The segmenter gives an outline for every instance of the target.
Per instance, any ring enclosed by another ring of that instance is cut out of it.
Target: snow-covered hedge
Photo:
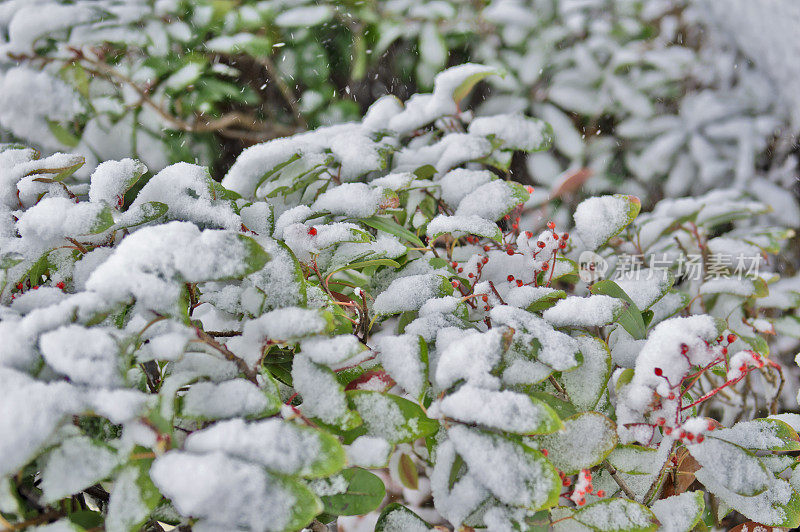
[[[402,532],[443,525],[509,530],[548,526],[558,530],[689,530],[745,518],[776,527],[800,525],[800,473],[790,452],[800,450],[800,415],[782,413],[797,406],[780,361],[769,356],[769,335],[798,297],[761,258],[778,252],[789,232],[757,222],[768,207],[734,189],[662,203],[643,214],[636,196],[606,195],[583,200],[567,222],[549,221],[556,205],[545,195],[507,179],[513,153],[542,151],[552,143],[550,125],[515,113],[475,118],[458,105],[476,83],[495,72],[489,67],[467,63],[436,76],[432,94],[379,99],[361,120],[252,146],[240,155],[220,184],[202,167],[180,162],[146,179],[146,166],[131,159],[103,162],[86,184],[72,178],[84,159],[61,153],[47,157],[15,144],[0,150],[0,517],[15,529],[54,522],[53,529],[137,530],[160,522],[200,530],[295,530],[380,511],[375,530]],[[747,270],[719,256],[740,257]]]
[[[742,18],[764,35],[778,11],[790,13],[792,0],[737,2],[721,7],[699,0],[499,0],[488,2],[401,0],[371,2],[248,0],[237,2],[162,0],[51,0],[34,4],[24,0],[4,0],[0,14],[0,51],[6,76],[0,84],[0,125],[19,139],[52,150],[73,149],[86,157],[89,171],[100,160],[127,156],[139,158],[155,171],[175,161],[203,161],[219,176],[243,146],[317,125],[355,119],[364,108],[385,93],[408,97],[416,86],[429,89],[435,72],[466,59],[501,68],[506,74],[480,93],[478,114],[517,111],[546,119],[556,132],[553,150],[538,153],[516,165],[517,179],[555,191],[582,181],[586,192],[635,194],[647,202],[736,185],[772,205],[782,224],[800,227],[797,199],[784,193],[796,183],[798,163],[791,150],[796,127],[788,127],[791,114],[778,95],[791,91],[789,60],[793,53],[791,34],[759,37],[773,45],[772,60],[754,52],[769,46],[760,40],[739,38],[745,53],[733,45],[741,32],[737,29],[714,30],[714,21]]]

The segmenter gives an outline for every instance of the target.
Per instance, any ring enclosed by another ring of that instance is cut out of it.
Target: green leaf
[[[536,438],[541,447],[548,450],[548,457],[555,467],[568,474],[574,474],[581,470],[590,468],[602,462],[617,444],[618,440],[615,423],[605,416],[597,412],[585,412],[564,420],[564,429],[556,433],[543,435]]]
[[[659,523],[652,511],[643,505],[629,499],[619,498],[608,498],[585,506],[579,509],[573,514],[573,518],[578,522],[589,527],[593,530],[603,532],[655,532],[658,528]]]
[[[90,230],[89,234],[96,234],[101,233],[114,225],[114,218],[110,207],[105,206],[98,214]]]
[[[439,428],[438,422],[429,419],[419,405],[398,396],[375,391],[357,390],[347,391],[348,398],[352,406],[364,421],[364,425],[358,428],[349,435],[354,438],[363,434],[380,437],[386,440],[391,444],[413,441],[434,434]]]
[[[426,247],[420,238],[412,232],[404,227],[398,224],[389,218],[376,216],[372,216],[372,217],[360,220],[365,224],[379,231],[391,234],[401,239],[412,243],[417,247]]]
[[[269,254],[252,238],[238,233],[236,236],[244,246],[245,252],[244,263],[246,267],[244,271],[237,276],[242,277],[260,270],[271,258]]]
[[[89,510],[80,510],[69,514],[68,517],[69,521],[87,530],[99,527],[104,523],[104,517],[102,513]]]
[[[617,470],[628,474],[655,474],[653,468],[658,469],[659,465],[657,461],[657,450],[652,448],[631,444],[619,445],[611,451],[607,458],[609,463]]]
[[[492,75],[498,75],[503,76],[502,71],[490,67],[486,67],[483,71],[472,74],[464,78],[455,88],[452,93],[453,99],[457,104],[467,96],[478,82]]]
[[[614,281],[608,280],[603,280],[593,284],[590,288],[591,293],[607,295],[613,297],[623,300],[627,304],[616,319],[629,334],[635,339],[643,339],[646,335],[646,330],[643,317],[641,312],[633,301]]]
[[[50,120],[47,120],[48,128],[58,142],[68,147],[72,148],[76,147],[80,143],[80,139],[73,134],[66,128],[58,122]]]
[[[124,217],[117,226],[119,228],[133,227],[154,221],[166,214],[169,209],[168,205],[160,202],[151,201],[139,204],[125,212]]]
[[[377,259],[371,259],[352,263],[342,266],[336,268],[330,272],[326,272],[326,276],[331,275],[344,270],[356,270],[370,267],[387,266],[396,269],[400,268],[400,264],[393,260],[386,258],[381,258]]]
[[[756,455],[740,446],[708,434],[702,443],[697,443],[687,446],[688,451],[706,473],[714,478],[713,483],[724,482],[725,488],[735,494],[747,497],[758,495],[769,489],[774,477]],[[737,474],[731,474],[729,469],[735,465]],[[709,490],[714,491],[713,486],[703,482]]]
[[[345,492],[332,495],[325,495],[321,497],[325,513],[336,515],[363,515],[375,510],[381,503],[385,495],[385,487],[380,478],[365,469],[357,468],[344,469],[340,474],[348,484]]]
[[[534,301],[527,307],[526,311],[534,313],[543,311],[555,305],[558,300],[566,298],[566,293],[562,290],[555,290],[555,291],[547,294]]]
[[[398,503],[391,503],[384,508],[379,517],[375,526],[375,532],[419,532],[430,529],[431,525],[425,521],[415,513],[407,508]]]
[[[285,527],[285,530],[301,530],[313,520],[323,509],[323,504],[316,494],[311,491],[306,485],[294,479],[276,476],[287,495],[291,495],[294,499],[293,503],[291,507],[289,520]]]
[[[564,387],[572,403],[580,410],[591,410],[595,408],[605,390],[611,374],[612,362],[610,351],[606,343],[599,339],[588,336],[579,336],[578,339],[583,359],[582,365],[568,372],[564,372],[561,377]]]

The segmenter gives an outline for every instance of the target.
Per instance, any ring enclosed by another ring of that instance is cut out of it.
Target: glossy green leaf
[[[347,485],[346,492],[329,495],[324,495],[320,497],[323,503],[325,513],[336,515],[363,515],[375,510],[381,503],[385,495],[385,488],[381,479],[367,470],[359,468],[350,468],[342,471],[339,475],[343,478]]]

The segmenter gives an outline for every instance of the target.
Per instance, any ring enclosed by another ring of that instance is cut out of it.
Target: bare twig
[[[636,501],[636,496],[630,489],[624,481],[619,475],[616,469],[606,460],[604,460],[603,465],[608,471],[614,480],[626,495],[629,498],[634,501]]]

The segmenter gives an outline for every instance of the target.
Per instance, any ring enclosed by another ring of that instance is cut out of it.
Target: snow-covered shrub
[[[548,124],[513,113],[475,118],[458,105],[474,85],[494,70],[468,63],[437,75],[432,94],[378,100],[362,119],[252,146],[240,155],[220,185],[200,165],[171,164],[140,186],[147,167],[131,159],[103,162],[86,185],[72,178],[83,160],[63,153],[41,158],[32,149],[6,144],[0,152],[0,390],[0,514],[15,529],[52,522],[67,529],[135,530],[159,522],[202,530],[294,530],[381,510],[374,529],[386,531],[427,530],[438,524],[505,530],[550,526],[560,530],[687,530],[745,517],[768,525],[793,527],[800,523],[800,483],[791,452],[800,450],[800,417],[782,412],[795,407],[781,361],[769,356],[768,336],[782,307],[761,308],[766,297],[799,297],[791,286],[769,293],[778,276],[766,265],[743,272],[718,256],[740,256],[749,261],[778,251],[787,232],[755,223],[765,206],[734,189],[696,198],[664,201],[640,216],[640,200],[626,195],[595,196],[580,203],[569,220],[548,221],[550,202],[507,177],[513,153],[542,151],[552,142]],[[401,503],[383,504],[387,491]]]
[[[406,98],[409,86],[429,87],[434,72],[463,59],[498,67],[507,74],[481,93],[478,114],[517,111],[546,119],[556,131],[554,150],[538,153],[515,167],[518,177],[557,192],[583,180],[585,192],[637,194],[649,205],[657,199],[734,186],[758,192],[762,200],[774,205],[782,223],[800,227],[800,210],[795,197],[783,193],[794,186],[798,164],[791,152],[795,130],[788,126],[790,113],[777,98],[781,88],[774,80],[786,80],[777,59],[758,52],[766,47],[761,41],[711,38],[732,31],[725,23],[780,3],[788,13],[793,0],[715,5],[711,18],[706,1],[692,0],[495,0],[488,2],[401,0],[357,2],[263,0],[238,2],[187,1],[47,1],[44,7],[6,0],[0,21],[6,37],[0,53],[10,64],[0,91],[0,124],[19,138],[51,150],[72,148],[85,156],[90,170],[98,158],[138,157],[156,171],[177,160],[210,162],[219,176],[243,146],[311,126],[356,118],[359,111],[387,92]],[[773,47],[777,58],[792,54],[791,44]]]

